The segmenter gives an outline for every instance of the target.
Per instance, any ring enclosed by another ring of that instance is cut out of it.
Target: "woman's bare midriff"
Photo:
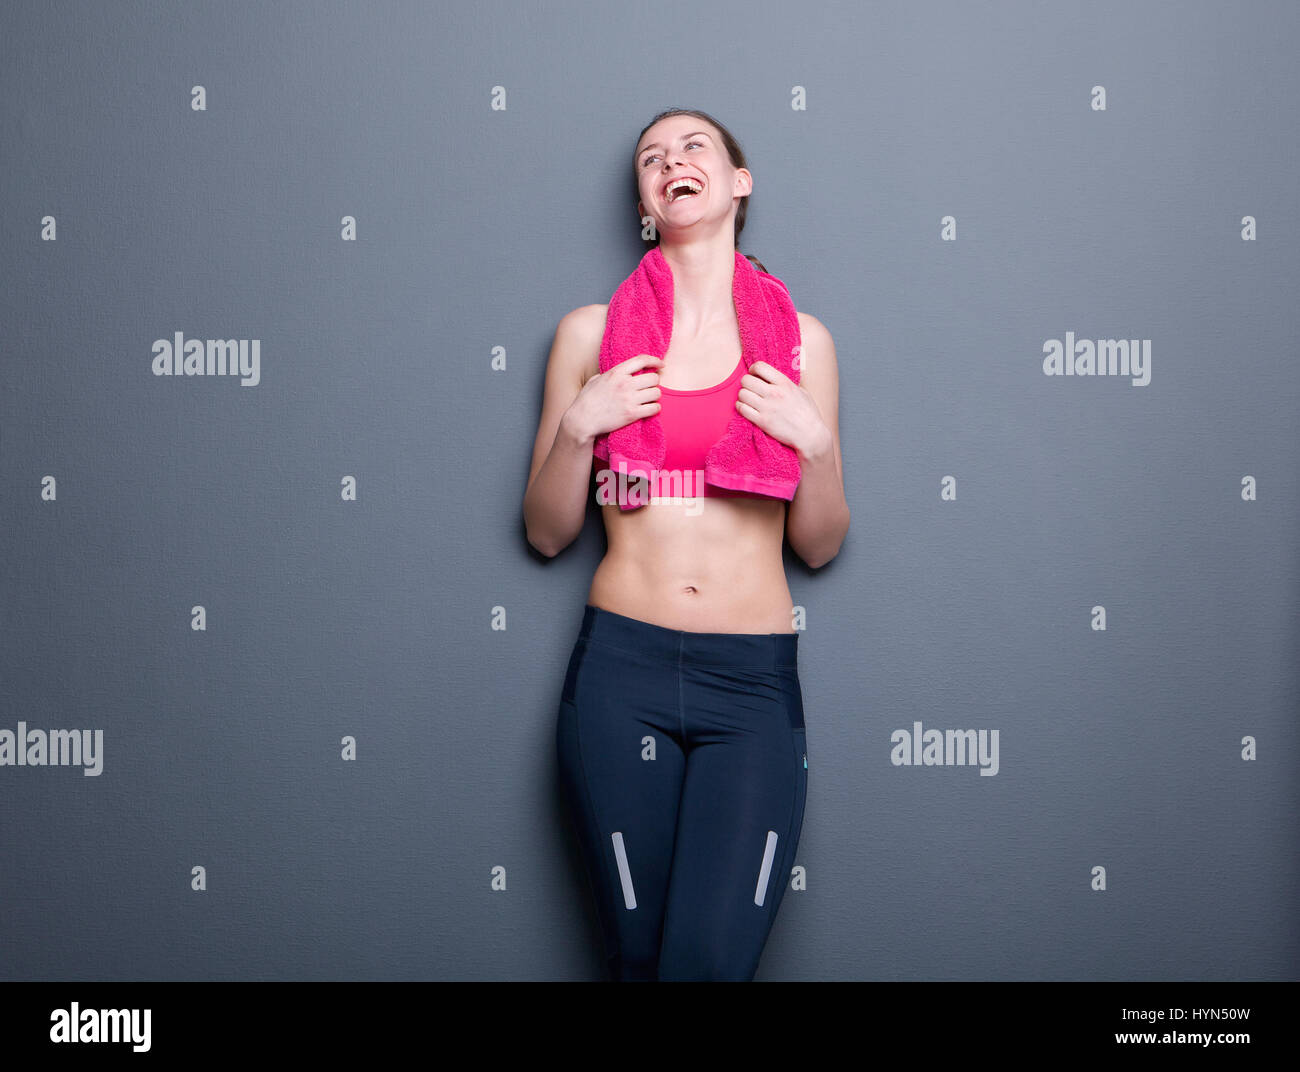
[[[658,501],[625,512],[616,504],[602,506],[609,548],[594,574],[587,601],[596,607],[672,629],[696,632],[758,633],[793,633],[792,604],[781,554],[787,503],[774,499],[700,497],[691,504]]]

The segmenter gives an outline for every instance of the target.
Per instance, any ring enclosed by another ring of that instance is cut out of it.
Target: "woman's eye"
[[[653,154],[646,157],[643,161],[643,167],[648,165],[658,154]],[[687,143],[685,147],[688,148],[693,145],[702,147],[703,143],[692,141]]]

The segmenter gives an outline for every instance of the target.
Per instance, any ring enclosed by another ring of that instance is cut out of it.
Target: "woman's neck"
[[[714,323],[735,317],[733,291],[736,252],[733,243],[710,242],[660,248],[673,273],[674,289],[674,335],[690,336],[699,333]]]

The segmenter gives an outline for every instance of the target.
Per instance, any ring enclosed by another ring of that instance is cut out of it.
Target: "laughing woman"
[[[562,785],[576,825],[598,914],[611,978],[618,980],[752,980],[792,870],[804,814],[808,757],[792,602],[782,558],[783,537],[811,568],[821,567],[837,555],[849,526],[838,434],[838,372],[832,338],[817,318],[795,311],[782,283],[737,250],[753,179],[734,136],[704,112],[674,109],[657,115],[638,137],[633,160],[640,220],[652,219],[657,242],[608,305],[584,305],[563,317],[555,335],[523,509],[528,541],[553,557],[582,530],[594,467],[608,547],[595,573],[560,695],[556,739]],[[668,475],[685,480],[683,494],[644,498],[645,479],[664,485]],[[628,459],[658,464],[659,472],[627,469]]]

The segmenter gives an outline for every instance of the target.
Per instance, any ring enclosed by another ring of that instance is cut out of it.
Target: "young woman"
[[[577,537],[584,523],[597,437],[650,415],[663,414],[667,469],[704,470],[703,456],[736,411],[797,453],[801,475],[792,501],[704,486],[697,499],[665,498],[626,511],[615,501],[601,506],[609,547],[594,576],[562,689],[557,726],[557,751],[566,798],[576,823],[614,980],[752,980],[794,864],[806,794],[807,752],[792,603],[783,567],[782,539],[814,569],[836,556],[849,526],[838,435],[838,374],[832,337],[816,318],[800,312],[801,355],[798,384],[764,361],[745,368],[733,293],[736,253],[753,181],[738,143],[726,128],[703,112],[674,109],[657,115],[638,137],[633,163],[642,225],[648,217],[673,280],[672,338],[666,355],[636,355],[599,374],[607,305],[584,305],[561,318],[552,347],[524,507],[527,540],[543,554],[554,556]]]

